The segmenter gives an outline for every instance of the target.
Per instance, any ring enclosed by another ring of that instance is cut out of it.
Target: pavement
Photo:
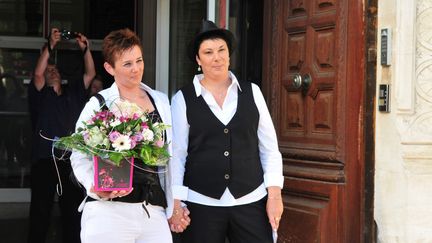
[[[0,203],[0,227],[1,243],[26,243],[27,237],[28,227],[29,203]],[[51,223],[49,231],[47,238],[47,243],[61,243],[61,231],[60,224],[61,226],[59,209],[57,203],[55,203],[52,215]]]

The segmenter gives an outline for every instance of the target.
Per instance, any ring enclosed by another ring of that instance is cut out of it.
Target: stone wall
[[[377,111],[376,115],[375,216],[378,226],[378,234],[379,242],[392,243],[421,243],[432,242],[432,0],[386,0],[378,2],[378,34],[382,28],[388,27],[392,28],[392,64],[388,66],[381,66],[378,54],[377,77],[377,91],[379,84],[391,84],[391,113],[382,113]]]

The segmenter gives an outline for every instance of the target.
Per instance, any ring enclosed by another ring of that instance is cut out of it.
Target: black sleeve
[[[32,79],[28,86],[27,93],[28,91],[28,105],[31,121],[32,126],[33,130],[36,124],[41,102],[42,93],[45,88],[45,85],[39,92],[36,88],[34,84],[34,80]]]

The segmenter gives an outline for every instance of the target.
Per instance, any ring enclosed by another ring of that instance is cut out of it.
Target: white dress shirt
[[[258,86],[252,83],[252,91],[254,100],[259,112],[259,121],[257,133],[259,142],[259,152],[261,163],[264,173],[263,184],[250,193],[239,198],[235,199],[227,187],[220,199],[211,198],[190,189],[183,185],[183,181],[188,147],[189,131],[189,125],[187,120],[185,99],[182,92],[178,91],[172,99],[171,107],[173,124],[173,152],[171,162],[173,181],[172,189],[174,198],[210,206],[232,206],[248,204],[259,200],[266,196],[267,192],[266,188],[272,186],[283,187],[282,158],[278,148],[278,144],[275,129],[263,96]],[[236,113],[238,93],[241,89],[237,80],[233,73],[229,73],[232,82],[228,89],[222,108],[218,105],[212,94],[201,85],[200,81],[205,77],[201,74],[194,77],[193,83],[197,97],[202,96],[206,103],[217,118],[226,126]]]

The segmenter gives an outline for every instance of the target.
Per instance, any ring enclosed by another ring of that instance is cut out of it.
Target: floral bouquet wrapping
[[[138,105],[124,100],[118,99],[112,103],[110,109],[103,109],[97,112],[88,120],[83,122],[83,126],[70,136],[60,138],[54,142],[54,146],[61,149],[70,150],[74,149],[94,157],[95,169],[95,190],[109,190],[130,188],[131,180],[132,172],[117,173],[112,170],[128,167],[133,171],[133,158],[138,159],[147,165],[152,166],[165,166],[169,160],[168,145],[165,140],[165,130],[170,126],[162,123],[153,123],[151,118],[147,112],[142,111]],[[123,176],[130,176],[129,180]],[[125,181],[130,182],[128,186]],[[127,162],[128,166],[123,165]],[[104,164],[100,163],[104,160]],[[112,175],[120,175],[115,177]],[[105,179],[101,179],[102,175]]]

